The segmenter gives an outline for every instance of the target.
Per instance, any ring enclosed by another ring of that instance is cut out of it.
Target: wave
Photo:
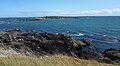
[[[80,33],[76,34],[70,34],[70,36],[84,36],[84,34]]]
[[[0,24],[3,24],[5,22],[0,22]]]
[[[85,35],[81,33],[77,34],[80,36],[84,36]]]

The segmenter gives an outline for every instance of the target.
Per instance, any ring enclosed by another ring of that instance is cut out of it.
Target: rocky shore
[[[84,45],[88,46],[92,44],[89,40],[84,40],[86,39],[81,40],[77,40],[69,36],[62,34],[53,34],[45,32],[30,30],[32,31],[24,31],[20,30],[16,29],[18,30],[14,29],[16,30],[2,31],[0,33],[0,57],[7,56],[15,55],[20,54],[28,55],[43,56],[48,55],[46,56],[53,55],[57,55],[55,54],[59,55],[60,54],[65,55],[72,56],[85,59],[93,59],[97,60],[101,62],[111,63],[118,62],[119,64],[120,60],[120,50],[116,50],[111,48],[104,51],[105,52],[100,53],[90,50],[85,50],[87,51],[82,50],[84,47]]]

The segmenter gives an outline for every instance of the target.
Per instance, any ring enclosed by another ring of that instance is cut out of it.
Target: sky
[[[0,17],[33,17],[50,16],[120,16],[120,0],[0,0]]]

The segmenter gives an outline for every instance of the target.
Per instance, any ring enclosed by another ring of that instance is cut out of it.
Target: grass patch
[[[96,62],[98,61],[90,60],[85,60],[72,57],[60,55],[53,55],[55,56],[43,57],[44,58],[40,57],[41,58],[33,57],[23,56],[9,57],[1,57],[0,60],[0,66],[113,66],[113,65],[102,63]]]

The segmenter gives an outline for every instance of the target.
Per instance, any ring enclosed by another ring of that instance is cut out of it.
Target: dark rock
[[[8,34],[5,34],[3,37],[3,42],[12,42],[13,40],[13,39],[12,35]]]
[[[100,58],[104,58],[101,54],[93,51],[88,51],[90,50],[86,51],[81,51],[80,50],[79,57],[86,59],[94,59],[99,60]]]
[[[106,50],[105,50],[103,54],[111,60],[116,61],[120,61],[120,52],[117,52],[119,51],[111,48]]]
[[[120,49],[117,51],[120,52]]]
[[[100,62],[106,63],[113,64],[114,62],[108,58],[100,58],[99,61]]]
[[[117,40],[120,42],[120,39]]]
[[[109,49],[107,49],[103,52],[105,53],[111,51],[118,51],[112,48]]]
[[[3,42],[5,46],[6,45],[8,47],[10,47],[19,52],[24,53],[27,51],[28,52],[32,53],[36,55],[54,54],[58,54],[69,55],[76,56],[77,53],[75,52],[79,52],[82,49],[80,41],[78,43],[78,41],[74,39],[69,36],[68,36],[61,34],[53,34],[45,32],[39,32],[33,31],[23,32],[18,29],[16,29],[14,30],[6,31],[3,35],[2,33],[0,40],[1,38],[1,42]]]
[[[18,28],[16,29],[15,30],[15,31],[20,32],[23,30]]]
[[[91,45],[93,43],[89,40],[83,39],[83,43],[85,43],[87,45]]]
[[[78,57],[85,59],[89,59],[88,60],[92,59],[96,60],[100,62],[107,63],[112,63],[114,62],[110,59],[105,57],[100,53],[93,51],[88,50],[86,51],[80,51]]]
[[[2,40],[2,36],[0,36],[0,43],[2,43],[3,39]]]

